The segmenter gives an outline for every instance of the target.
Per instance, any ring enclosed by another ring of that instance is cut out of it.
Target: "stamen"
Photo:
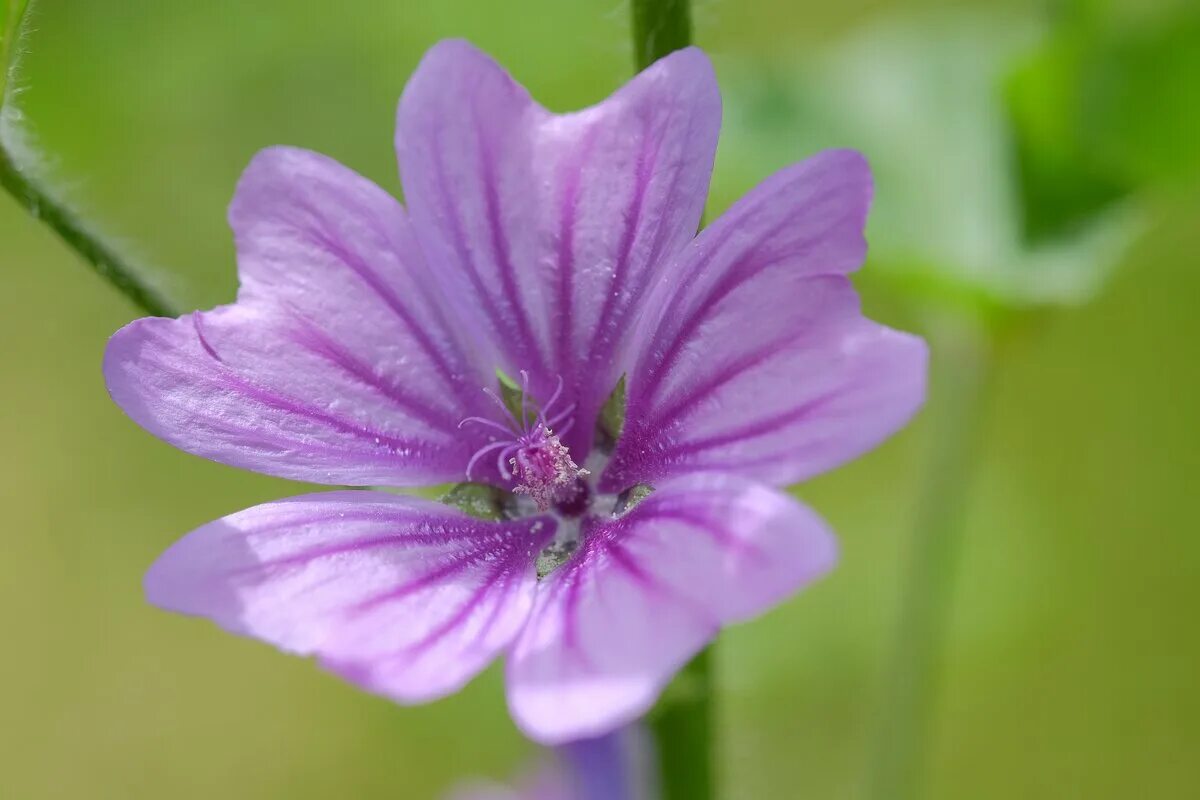
[[[555,404],[559,398],[564,388],[564,381],[560,374],[557,378],[557,385],[549,400],[542,406],[543,424],[545,420],[545,415],[549,414],[551,409]]]
[[[552,419],[544,422],[544,426],[550,430],[558,430],[559,423],[570,416],[576,408],[576,404],[572,403]],[[559,434],[560,435],[565,431],[560,431]]]
[[[580,477],[589,474],[588,470],[580,468],[571,458],[568,450],[557,437],[539,426],[535,433],[537,438],[523,446],[512,460],[516,475],[520,482],[513,491],[531,496],[540,511],[547,511],[569,490],[574,488]]]
[[[576,420],[572,417],[560,428],[553,431],[547,429],[547,433],[553,433],[555,437],[560,438],[566,435],[574,426]]]
[[[518,421],[519,425],[522,430],[527,430],[528,413],[527,408],[527,400],[529,392],[529,376],[527,371],[521,369],[520,374],[522,378],[521,403],[521,413]]]
[[[552,411],[564,392],[564,379],[558,375],[555,389],[547,403],[533,406],[537,411],[535,419],[530,419],[531,401],[529,394],[530,375],[526,370],[520,370],[521,386],[520,419],[516,419],[501,397],[486,387],[484,392],[504,413],[508,426],[482,416],[467,417],[458,424],[460,428],[470,422],[504,433],[506,438],[488,443],[477,450],[468,462],[466,473],[469,481],[476,466],[485,455],[497,451],[496,470],[504,481],[517,481],[514,492],[530,495],[540,511],[546,511],[559,501],[578,494],[581,477],[590,473],[574,462],[560,438],[574,428],[576,403],[572,403],[556,413]]]
[[[463,419],[458,425],[460,429],[467,423],[475,423],[484,425],[495,429],[499,431],[510,435],[516,432],[510,426],[506,426],[484,417],[472,416]]]
[[[474,466],[484,455],[493,450],[507,446],[511,444],[509,441],[499,441],[485,445],[476,451],[470,459],[466,468],[466,477],[470,481]]]
[[[498,406],[505,416],[511,418],[511,412],[501,398],[489,388],[484,388],[483,390],[486,395]]]
[[[497,460],[497,467],[498,471],[505,480],[511,480],[513,476],[508,467],[511,458],[514,453],[520,450],[522,445],[519,443],[511,443],[510,446],[500,453]]]

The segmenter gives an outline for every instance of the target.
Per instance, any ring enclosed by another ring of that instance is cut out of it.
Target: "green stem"
[[[649,718],[649,724],[655,738],[658,757],[658,776],[662,800],[712,800],[715,796],[712,691],[713,646],[710,645],[696,656],[676,677]],[[631,0],[633,42],[637,69],[644,69],[665,55],[690,45],[692,32],[689,0]]]
[[[53,198],[46,189],[24,174],[15,163],[7,147],[0,143],[0,185],[32,216],[50,227],[64,242],[93,267],[96,273],[148,314],[155,316],[176,316],[180,313],[161,293],[151,286],[106,242],[64,204]]]
[[[11,81],[16,70],[18,41],[22,35],[28,6],[24,0],[9,1],[6,12],[0,20],[0,184],[30,215],[46,224],[70,247],[90,264],[96,272],[145,312],[158,316],[177,316],[179,312],[175,310],[169,300],[147,282],[112,245],[90,227],[46,186],[33,176],[33,171],[19,163],[8,138],[15,116],[12,101]]]
[[[990,372],[988,344],[982,332],[955,328],[931,337],[935,354],[934,391],[927,412],[934,428],[932,448],[910,548],[893,651],[887,662],[884,695],[873,760],[868,774],[867,797],[871,800],[912,800],[922,795],[920,783],[930,749],[932,713],[938,694],[945,635],[963,535],[963,517],[972,475],[972,468],[983,416],[985,391]]]
[[[691,21],[689,0],[632,0],[632,31],[637,69],[640,71],[669,53],[687,47],[691,42]]]
[[[711,645],[693,659],[679,674],[665,693],[649,722],[657,746],[659,783],[661,800],[711,800],[715,795],[716,782],[713,764],[713,736],[712,681],[713,649]]]

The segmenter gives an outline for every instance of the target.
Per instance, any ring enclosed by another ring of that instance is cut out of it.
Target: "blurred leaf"
[[[1082,145],[1085,150],[1095,150],[1101,159],[1134,180],[1191,183],[1200,173],[1200,105],[1197,101],[1197,88],[1200,84],[1200,6],[1193,5],[1177,17],[1162,22],[1154,29],[1100,42],[1079,86]]]
[[[1195,87],[1200,79],[1200,14],[1195,6],[1179,5],[1154,14],[1148,21],[1118,17],[1111,3],[1075,3],[1058,21],[1051,35],[1010,74],[1005,88],[1008,111],[1013,127],[1025,234],[1034,242],[1063,233],[1145,182],[1188,183],[1200,172],[1200,108],[1195,101]]]
[[[1058,42],[1037,53],[1013,72],[1006,87],[1008,109],[1012,120],[1014,153],[1017,165],[1024,235],[1031,241],[1039,241],[1068,231],[1128,192],[1128,184],[1114,179],[1078,148],[1072,121],[1062,110],[1069,107],[1078,84],[1081,48],[1073,40]]]
[[[1092,295],[1119,261],[1139,222],[1140,212],[1129,203],[1112,204],[1118,189],[1082,173],[1063,174],[1054,207],[1059,219],[1071,218],[1071,226],[1055,225],[1055,235],[1028,242],[1023,225],[1023,194],[1001,87],[1010,64],[1039,40],[1034,21],[964,13],[893,20],[863,28],[825,53],[801,61],[758,66],[727,82],[727,122],[722,157],[764,173],[826,147],[855,147],[868,155],[875,178],[876,195],[868,229],[872,269],[865,273],[915,296],[989,317],[1001,309],[1080,302]],[[1056,142],[1057,133],[1049,129],[1042,134]]]

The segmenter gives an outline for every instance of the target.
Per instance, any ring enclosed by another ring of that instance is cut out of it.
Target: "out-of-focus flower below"
[[[534,769],[511,786],[490,782],[475,782],[463,785],[450,794],[447,800],[654,800],[658,795],[652,761],[649,734],[639,726],[630,726],[598,738],[570,743],[545,754]]]

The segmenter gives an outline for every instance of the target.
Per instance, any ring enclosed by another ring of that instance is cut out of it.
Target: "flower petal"
[[[657,311],[637,333],[639,356],[629,376],[625,428],[600,485],[609,492],[690,472],[732,472],[775,485],[789,484],[825,471],[870,449],[905,424],[925,398],[926,349],[922,339],[874,324],[861,316],[857,297],[845,274],[859,266],[866,252],[862,232],[871,193],[870,173],[862,157],[850,151],[828,151],[771,177],[705,230],[657,288],[647,307]]]
[[[799,503],[759,484],[732,476],[701,475],[668,481],[621,518],[585,522],[580,553],[541,581],[533,613],[512,651],[507,667],[509,704],[517,723],[532,739],[551,744],[602,734],[645,713],[674,673],[726,623],[747,619],[774,605],[833,566],[837,545],[821,519]]]
[[[484,311],[474,319],[480,339],[496,343],[496,364],[511,373],[529,370],[534,395],[544,400],[561,376],[566,385],[565,403],[578,402],[575,427],[565,441],[581,462],[590,443],[596,413],[620,376],[617,353],[645,290],[665,263],[694,235],[704,205],[720,121],[720,100],[710,63],[694,47],[663,58],[602,103],[574,114],[554,115],[545,110],[494,61],[463,41],[441,42],[429,52],[407,86],[398,111],[397,146],[405,192],[417,232],[432,262],[443,266],[453,295]]]
[[[342,491],[302,496],[250,508],[196,529],[167,550],[146,574],[145,585],[149,602],[169,610],[208,617],[233,633],[259,638],[290,652],[317,656],[323,665],[363,688],[406,703],[429,700],[459,689],[515,637],[527,618],[535,594],[535,557],[555,530],[548,517],[501,523],[483,522],[434,502],[377,492]]]
[[[260,153],[244,173],[229,214],[237,239],[241,287],[237,304],[172,320],[153,318],[136,321],[113,336],[106,353],[105,374],[112,397],[140,425],[178,447],[215,460],[279,476],[323,483],[388,484],[436,483],[462,479],[479,432],[457,430],[458,421],[471,414],[490,413],[481,389],[495,378],[483,375],[443,311],[444,305],[413,240],[402,207],[378,187],[328,158],[302,150],[275,148]]]

